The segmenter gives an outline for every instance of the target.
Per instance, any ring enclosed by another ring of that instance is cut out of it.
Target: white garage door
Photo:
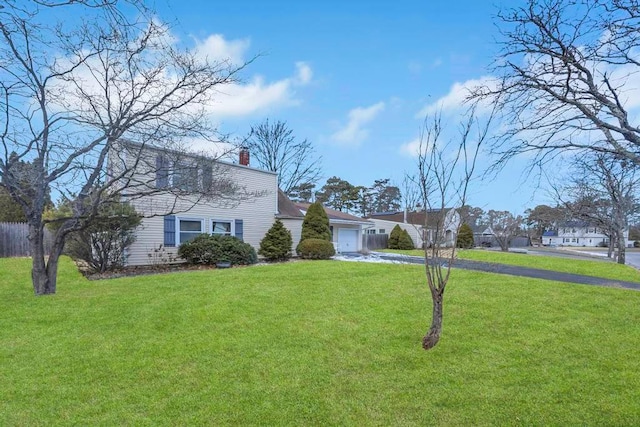
[[[341,252],[358,252],[358,244],[357,240],[358,236],[358,230],[352,229],[338,228],[338,250]]]

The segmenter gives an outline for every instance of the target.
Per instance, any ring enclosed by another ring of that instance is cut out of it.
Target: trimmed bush
[[[388,242],[388,248],[391,249],[408,250],[415,249],[415,245],[409,234],[407,230],[402,229],[398,224],[392,230],[389,237]]]
[[[98,216],[91,221],[86,228],[72,233],[67,237],[65,248],[66,253],[75,259],[83,260],[93,272],[102,273],[122,268],[125,264],[127,256],[127,250],[136,240],[135,230],[140,224],[142,220],[133,206],[127,203],[115,201],[109,202],[105,201],[98,209]],[[53,215],[65,216],[63,209],[56,211]]]
[[[269,261],[287,261],[291,256],[292,237],[290,231],[284,226],[282,222],[278,219],[268,231],[263,239],[262,239],[258,253],[264,257]]]
[[[302,225],[301,237],[301,241],[308,239],[320,239],[328,241],[331,241],[331,235],[328,217],[321,203],[315,202],[309,206]]]
[[[398,242],[398,248],[396,249],[404,250],[408,250],[415,249],[415,247],[414,243],[409,234],[407,230],[402,230]]]
[[[222,262],[229,262],[233,265],[243,265],[254,264],[257,260],[257,256],[255,251],[252,246],[232,236],[215,235],[201,234],[192,240],[181,245],[178,250],[178,255],[191,264],[198,265],[213,265]]]
[[[401,229],[399,225],[395,225],[391,232],[389,236],[388,243],[388,248],[391,249],[399,249],[399,241],[403,230]]]
[[[469,224],[463,223],[459,229],[456,244],[457,248],[470,249],[474,247],[474,238],[473,231]]]
[[[307,239],[300,242],[297,248],[297,252],[300,257],[304,259],[328,259],[335,254],[334,245],[330,242],[323,239],[318,239],[310,238],[312,239]]]

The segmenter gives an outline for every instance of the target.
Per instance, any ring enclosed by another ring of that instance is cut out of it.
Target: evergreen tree
[[[328,241],[331,241],[331,234],[329,224],[329,220],[324,208],[320,202],[315,202],[309,206],[302,225],[301,241],[312,238],[320,239]]]
[[[15,201],[13,199],[4,185],[0,184],[0,222],[26,222],[26,218],[22,206]]]
[[[345,212],[349,212],[350,210],[354,210],[358,199],[358,188],[346,181],[338,177],[334,176],[327,179],[326,183],[316,194],[316,200],[333,209]]]
[[[268,231],[260,243],[260,247],[258,253],[263,256],[269,261],[287,261],[291,256],[292,237],[291,233],[278,218],[273,225]]]
[[[399,225],[395,225],[391,232],[389,236],[388,243],[388,248],[391,249],[399,249],[399,243],[400,237],[402,233],[402,230]]]
[[[402,231],[399,237],[398,244],[398,248],[396,249],[404,250],[408,250],[415,249],[415,247],[414,243],[409,234],[407,230],[402,230]]]
[[[473,248],[474,244],[474,238],[473,231],[470,225],[466,223],[463,223],[458,232],[456,247],[460,248],[467,249]]]

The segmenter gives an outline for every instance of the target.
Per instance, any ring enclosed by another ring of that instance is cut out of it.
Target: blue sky
[[[322,157],[325,178],[335,175],[356,185],[370,185],[377,178],[390,178],[399,185],[405,173],[414,171],[415,161],[408,144],[417,138],[425,109],[438,105],[453,106],[464,92],[461,84],[487,75],[491,61],[498,49],[495,39],[498,35],[492,18],[501,2],[469,1],[404,1],[388,2],[366,1],[188,1],[158,0],[155,5],[160,19],[174,24],[172,32],[186,45],[195,45],[205,54],[213,58],[227,56],[239,61],[260,55],[242,74],[243,82],[227,91],[228,96],[222,95],[212,114],[223,132],[240,136],[245,135],[250,126],[265,119],[286,121],[297,136],[311,140]],[[494,180],[473,183],[469,203],[488,209],[504,209],[519,213],[540,203],[549,202],[544,191],[534,192],[533,184],[522,184],[524,161],[515,161]],[[453,115],[444,115],[449,129],[455,129],[458,121]],[[482,164],[487,165],[490,159],[484,158]]]

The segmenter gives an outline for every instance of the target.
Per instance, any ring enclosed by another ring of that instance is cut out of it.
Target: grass
[[[581,260],[548,256],[470,249],[472,250],[459,250],[457,254],[458,258],[462,259],[520,266],[590,276],[623,281],[640,282],[640,272],[631,266],[617,264],[606,260]],[[424,256],[424,252],[418,249],[414,250],[395,250],[385,249],[380,252],[395,253],[416,256]]]
[[[568,284],[455,270],[446,294],[444,334],[439,346],[426,353],[419,347],[430,318],[430,302],[420,266],[337,262],[305,262],[225,270],[198,271],[91,282],[78,275],[69,259],[62,260],[57,296],[35,298],[28,282],[28,259],[1,259],[0,272],[0,425],[404,425],[637,425],[640,421],[640,326],[640,292]]]

